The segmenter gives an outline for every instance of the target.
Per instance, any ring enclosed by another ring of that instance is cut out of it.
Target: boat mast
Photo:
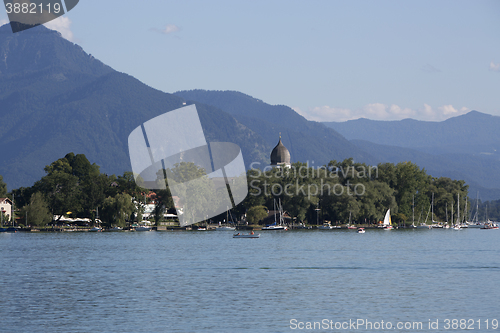
[[[465,208],[464,215],[464,223],[467,222],[468,217],[466,216],[468,215],[467,212],[468,214],[467,209],[468,197],[466,196]]]
[[[478,224],[478,193],[477,191],[476,206],[476,214],[475,218],[476,220],[476,224]]]
[[[454,204],[452,201],[451,210],[451,221],[453,225],[454,218],[453,216],[454,214],[454,208],[453,210],[454,206]]]
[[[414,201],[414,196],[413,194],[412,207],[412,224],[414,227],[414,210],[415,206]]]
[[[274,214],[274,222],[276,226],[276,205],[275,198],[273,202]]]
[[[432,193],[432,201],[431,205],[432,209],[432,213],[431,217],[432,215],[432,221],[430,222],[434,223],[434,193]]]
[[[446,209],[446,223],[448,224],[449,223],[448,216],[447,205],[447,201],[445,205]]]
[[[459,203],[460,199],[459,192],[457,195],[458,200],[457,205],[457,224],[460,225],[460,207]]]

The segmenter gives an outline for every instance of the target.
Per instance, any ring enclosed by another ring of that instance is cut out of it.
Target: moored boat
[[[268,225],[262,228],[262,230],[287,230],[287,228],[286,226],[273,224],[274,225]]]
[[[215,230],[222,231],[233,231],[237,228],[229,226],[228,226],[219,226],[215,228],[217,229]]]
[[[288,229],[284,222],[283,215],[282,207],[281,206],[281,202],[279,201],[278,207],[279,211],[278,212],[279,216],[277,221],[276,218],[276,201],[274,201],[275,207],[275,220],[273,224],[267,225],[261,229],[264,230],[275,230],[277,231],[282,230],[286,230]]]
[[[486,222],[483,226],[483,227],[479,228],[484,230],[487,229],[499,229],[499,227],[496,223],[490,221]]]
[[[137,226],[135,229],[135,231],[151,231],[152,229],[152,227],[144,225],[139,225],[141,226]]]
[[[357,233],[365,233],[365,229],[363,228],[358,228],[357,231]]]
[[[325,222],[322,226],[318,226],[318,229],[327,230],[333,229],[333,228],[329,222]]]
[[[383,229],[386,230],[392,230],[393,228],[391,220],[390,209],[388,209],[385,215],[383,225]]]

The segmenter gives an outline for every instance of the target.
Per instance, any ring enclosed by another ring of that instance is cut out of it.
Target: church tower
[[[281,140],[281,134],[279,140],[279,141],[272,151],[270,157],[271,161],[271,165],[272,167],[283,168],[289,168],[291,167],[290,158],[290,154],[288,150],[283,144]]]

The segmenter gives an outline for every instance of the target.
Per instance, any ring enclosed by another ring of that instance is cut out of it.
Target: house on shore
[[[0,210],[3,214],[3,221],[5,221],[9,220],[12,215],[12,201],[8,198],[0,198]]]

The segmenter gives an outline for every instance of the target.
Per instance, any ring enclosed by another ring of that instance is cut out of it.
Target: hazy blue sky
[[[413,118],[427,120],[441,120],[473,110],[500,115],[500,1],[278,1],[188,1],[143,0],[139,1],[95,0],[81,0],[77,7],[64,16],[46,25],[59,30],[69,39],[82,46],[84,50],[119,71],[127,73],[155,88],[167,92],[190,89],[229,90],[240,91],[271,104],[289,105],[310,120],[340,121],[362,117],[373,119],[394,119]],[[6,22],[7,14],[1,11],[0,21]]]

